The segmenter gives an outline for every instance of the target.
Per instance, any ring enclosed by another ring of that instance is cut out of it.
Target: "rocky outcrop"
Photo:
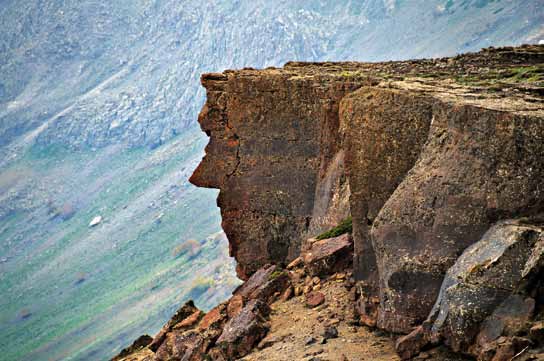
[[[197,185],[221,189],[218,201],[223,217],[223,222],[241,278],[246,278],[263,265],[269,263],[285,265],[300,255],[302,240],[317,234],[351,215],[353,221],[354,275],[359,282],[357,307],[363,323],[394,332],[407,333],[427,319],[442,286],[445,275],[465,249],[478,241],[493,224],[505,219],[534,216],[544,210],[544,191],[540,181],[544,175],[544,110],[542,106],[544,46],[526,46],[518,48],[487,49],[482,52],[444,59],[367,64],[361,63],[289,63],[283,69],[245,70],[203,75],[202,82],[208,92],[208,100],[199,118],[202,128],[211,137],[205,158],[190,180]]]
[[[323,320],[324,315],[315,314],[328,308],[327,314],[332,319],[320,326],[319,344],[314,337],[299,343],[303,349],[310,345],[324,345],[330,340],[339,337],[338,325],[341,321],[353,324],[353,314],[346,303],[348,294],[354,285],[351,269],[352,252],[344,252],[346,248],[351,250],[351,237],[346,234],[335,238],[319,240],[319,245],[304,253],[300,259],[311,259],[317,249],[323,250],[317,262],[331,261],[331,266],[337,273],[329,272],[316,277],[313,271],[314,263],[297,262],[291,265],[290,269],[283,269],[275,265],[267,265],[256,271],[252,276],[233,292],[232,297],[207,313],[201,312],[191,300],[182,306],[157,334],[154,338],[143,336],[113,359],[115,361],[172,361],[176,360],[227,361],[241,359],[258,349],[263,350],[286,340],[287,336],[277,337],[278,325],[281,330],[292,325],[285,325],[285,315],[278,309],[289,303],[293,307],[304,310],[290,313],[287,317],[295,322],[301,319],[316,318],[315,322]],[[386,351],[392,356],[393,345],[390,341]],[[303,332],[297,336],[304,339],[309,337]],[[305,290],[294,295],[294,289],[300,290],[303,286]],[[308,324],[303,326],[316,329],[316,325]],[[291,357],[280,353],[280,359]],[[372,351],[379,354],[380,349]]]
[[[170,355],[206,355],[220,361],[246,356],[267,333],[268,306],[274,301],[304,296],[306,308],[320,308],[326,301],[320,278],[347,268],[349,272],[335,275],[342,283],[353,272],[357,284],[348,283],[359,323],[397,333],[410,334],[398,340],[398,354],[407,359],[430,345],[444,343],[456,351],[476,356],[483,360],[508,360],[530,347],[537,346],[542,333],[534,321],[542,318],[541,252],[541,216],[544,212],[544,93],[544,46],[526,46],[518,48],[489,49],[448,59],[379,63],[290,63],[281,69],[227,71],[201,77],[209,95],[198,121],[210,138],[205,157],[190,180],[197,185],[220,189],[218,200],[231,252],[238,262],[238,275],[247,281],[235,291],[233,297],[204,316],[196,329],[168,324],[155,355]],[[194,325],[202,315],[194,309],[182,324]]]
[[[142,336],[130,347],[124,350],[112,360],[121,361],[143,360],[154,361],[185,360],[189,361],[212,360],[221,361],[237,359],[246,355],[266,336],[269,328],[270,304],[279,299],[279,295],[289,288],[291,282],[287,272],[280,269],[276,266],[266,266],[259,270],[235,291],[230,299],[212,309],[207,314],[200,310],[190,301],[183,305],[156,335],[152,340],[149,336]]]
[[[343,176],[343,153],[340,146],[338,105],[343,96],[359,87],[362,81],[346,81],[341,78],[332,79],[326,76],[305,77],[278,70],[261,71],[245,71],[203,75],[202,82],[208,91],[207,101],[198,119],[202,128],[210,137],[205,157],[191,178],[191,182],[199,186],[219,188],[218,204],[221,209],[224,229],[230,241],[231,253],[237,260],[239,277],[245,279],[266,263],[286,264],[299,255],[301,238],[311,229],[318,231],[334,225],[349,213],[348,200],[349,191]]]

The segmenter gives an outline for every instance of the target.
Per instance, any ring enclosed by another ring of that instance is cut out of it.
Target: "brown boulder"
[[[226,322],[228,316],[227,313],[227,307],[224,303],[215,307],[206,314],[200,321],[197,328],[201,331],[204,331],[212,329],[222,329],[224,322]]]
[[[266,303],[270,302],[276,292],[282,292],[287,288],[290,283],[288,273],[277,266],[273,265],[269,265],[261,268],[256,272],[245,282],[234,291],[233,294],[243,297],[245,300],[258,299]]]
[[[197,310],[191,315],[182,321],[178,323],[171,328],[174,330],[178,330],[191,328],[197,324],[204,315],[203,311]]]
[[[225,326],[221,335],[216,343],[229,360],[242,357],[248,354],[268,332],[269,327],[266,320],[270,312],[268,305],[257,299],[253,299],[247,304],[238,315],[228,321]]]
[[[443,341],[457,352],[469,352],[483,359],[491,359],[487,355],[498,350],[499,345],[503,350],[499,352],[505,354],[508,347],[497,341],[502,338],[515,336],[528,330],[528,321],[532,316],[535,306],[534,300],[525,294],[532,292],[542,276],[542,263],[544,259],[544,229],[518,221],[503,221],[492,227],[480,241],[466,249],[447,274],[434,307],[424,325],[397,342],[397,349],[403,358],[413,356],[423,347],[430,342]]]
[[[195,306],[192,300],[190,300],[181,307],[168,322],[159,332],[154,338],[149,347],[154,352],[158,350],[158,349],[164,341],[167,335],[173,328],[175,326],[189,317],[199,311]]]
[[[186,360],[187,361],[202,361],[207,348],[211,340],[207,340],[196,332],[192,331],[182,332],[174,331],[168,334],[166,338],[157,351],[155,355],[154,361]]]
[[[306,252],[302,256],[306,269],[311,276],[323,276],[335,273],[344,269],[352,264],[353,250],[353,244],[351,235],[347,233],[337,237],[321,240],[313,243],[311,248]]]

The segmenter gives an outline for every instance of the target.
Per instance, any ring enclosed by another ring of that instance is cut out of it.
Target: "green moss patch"
[[[333,228],[321,234],[316,237],[317,240],[321,240],[331,238],[337,237],[343,234],[352,232],[352,218],[350,215],[349,217],[343,220],[340,224]]]

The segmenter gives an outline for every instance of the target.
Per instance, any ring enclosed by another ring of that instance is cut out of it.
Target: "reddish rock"
[[[213,328],[214,329],[222,328],[223,323],[226,321],[227,317],[226,307],[225,304],[220,304],[208,312],[200,321],[198,325],[198,329],[202,331],[208,330]]]
[[[531,341],[522,337],[512,336],[514,337],[501,337],[485,346],[487,347],[483,349],[478,356],[478,361],[513,361],[516,355],[517,355],[531,346]]]
[[[316,307],[324,303],[325,299],[325,297],[323,293],[319,292],[309,292],[306,296],[306,306],[307,306],[311,308]]]
[[[202,357],[205,353],[209,342],[203,337],[197,333],[192,331],[182,333],[175,331],[168,335],[164,343],[160,346],[155,355],[154,361],[186,360],[189,361],[202,361]]]
[[[203,311],[197,310],[191,315],[182,321],[173,326],[172,329],[178,330],[179,329],[187,329],[192,327],[195,326],[204,315]]]
[[[412,332],[407,335],[399,337],[396,342],[395,347],[397,352],[402,360],[409,360],[418,355],[422,349],[430,343],[430,333],[426,326],[417,326]]]
[[[154,338],[149,347],[153,351],[157,351],[158,349],[164,341],[168,332],[172,331],[173,327],[199,311],[194,305],[193,301],[189,301],[181,307],[161,330]]]
[[[292,286],[289,286],[283,293],[280,298],[281,301],[284,302],[290,299],[293,295],[294,294],[294,290]]]
[[[229,318],[229,319],[237,316],[241,311],[244,305],[244,301],[242,296],[240,295],[235,295],[233,296],[232,296],[228,303],[227,310],[227,314]]]
[[[228,321],[223,330],[222,334],[216,342],[218,346],[224,353],[228,359],[233,359],[243,357],[249,353],[267,333],[269,327],[266,320],[270,312],[268,305],[257,299],[255,299],[248,302],[248,303],[237,316]]]
[[[344,269],[352,264],[353,250],[353,243],[350,234],[346,234],[333,238],[321,240],[313,243],[311,249],[302,255],[306,269],[311,276],[324,276]]]
[[[267,303],[270,301],[276,292],[283,292],[289,284],[289,277],[286,271],[284,271],[280,268],[274,265],[272,265],[263,267],[256,272],[245,282],[235,290],[233,294],[241,296],[245,299],[259,299]]]
[[[295,259],[290,263],[288,265],[286,268],[289,270],[291,270],[303,265],[303,261],[302,257],[298,257]]]

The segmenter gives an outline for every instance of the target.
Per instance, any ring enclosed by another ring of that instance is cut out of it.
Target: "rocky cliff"
[[[288,63],[284,68],[250,69],[203,75],[202,82],[209,96],[198,120],[210,139],[205,157],[190,180],[196,185],[221,189],[218,200],[232,256],[237,260],[239,277],[248,280],[241,289],[266,284],[267,295],[244,293],[244,320],[275,318],[254,302],[272,303],[291,283],[294,296],[304,295],[310,307],[321,304],[316,288],[322,278],[336,272],[353,273],[351,306],[356,310],[354,323],[406,335],[397,341],[397,350],[402,358],[411,358],[433,345],[447,344],[452,350],[486,360],[511,360],[541,346],[542,292],[543,261],[544,165],[544,46],[525,46],[517,48],[493,48],[452,58],[382,63]],[[221,352],[208,353],[208,357],[232,359],[246,355],[267,332],[255,332],[226,320],[231,325],[218,333]],[[339,224],[352,224],[352,229],[335,229],[316,238],[311,238]],[[257,338],[227,341],[234,331]],[[198,352],[215,349],[214,340]],[[351,230],[351,238],[333,237]],[[287,266],[287,276],[276,270]],[[275,264],[276,272],[266,265]]]

